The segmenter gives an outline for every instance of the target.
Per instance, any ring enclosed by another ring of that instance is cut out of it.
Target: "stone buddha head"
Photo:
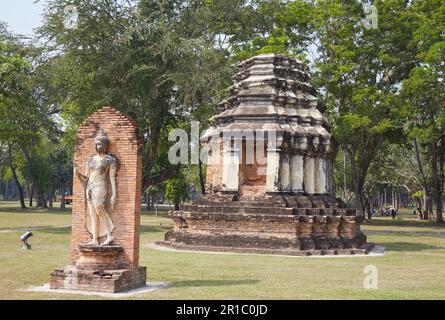
[[[102,128],[100,128],[100,130],[96,137],[94,138],[95,148],[96,152],[99,154],[105,154],[107,151],[109,144],[109,140],[107,136],[104,132]]]

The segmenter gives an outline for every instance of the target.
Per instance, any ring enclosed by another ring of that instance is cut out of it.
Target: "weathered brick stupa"
[[[244,61],[239,66],[239,72],[233,76],[232,96],[219,105],[226,110],[215,117],[216,125],[207,130],[201,138],[202,143],[212,147],[209,153],[206,181],[206,195],[189,205],[183,205],[180,210],[169,214],[174,221],[174,228],[165,234],[165,240],[157,243],[179,249],[300,255],[366,254],[372,246],[360,229],[356,210],[348,208],[340,199],[335,199],[332,192],[332,164],[336,145],[329,132],[330,127],[323,114],[325,107],[316,97],[316,91],[309,82],[309,77],[302,64],[294,59],[275,54],[263,54]],[[257,154],[264,154],[266,160],[261,162]],[[253,161],[248,161],[252,154],[256,155]],[[210,161],[219,157],[222,161]]]

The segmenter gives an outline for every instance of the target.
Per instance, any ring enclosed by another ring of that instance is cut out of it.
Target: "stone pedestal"
[[[63,269],[57,269],[51,273],[50,289],[65,289],[116,293],[118,292],[127,291],[145,286],[146,282],[146,267],[132,267],[125,263],[123,258],[124,250],[122,246],[95,246],[79,245],[80,258],[72,265],[68,266]]]
[[[125,267],[125,264],[120,261],[121,255],[124,252],[123,247],[119,246],[96,246],[80,245],[79,248],[80,256],[76,263],[76,267],[80,269],[96,269],[101,270],[117,268],[121,267]]]
[[[50,289],[63,289],[102,292],[115,293],[128,291],[145,286],[146,284],[146,267],[140,267],[128,269],[112,270],[103,270],[77,269],[72,266],[68,266],[67,268],[54,270],[51,274]]]

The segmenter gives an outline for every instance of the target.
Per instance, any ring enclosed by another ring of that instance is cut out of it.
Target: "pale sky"
[[[16,34],[21,34],[31,36],[34,34],[33,29],[39,27],[41,24],[43,10],[46,0],[0,0],[0,21],[8,23],[9,30]]]

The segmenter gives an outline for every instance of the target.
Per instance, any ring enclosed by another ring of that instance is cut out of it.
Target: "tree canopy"
[[[327,106],[326,114],[332,125],[332,132],[340,147],[335,164],[335,180],[338,196],[353,193],[357,208],[362,212],[369,211],[372,199],[381,187],[402,188],[410,195],[422,193],[425,218],[435,202],[437,222],[442,222],[442,199],[444,191],[444,155],[445,95],[443,91],[445,66],[445,4],[440,0],[377,0],[373,1],[339,0],[128,0],[51,0],[46,3],[43,22],[38,31],[38,44],[24,42],[1,25],[0,33],[0,164],[13,173],[17,182],[28,194],[37,196],[38,204],[44,206],[51,193],[70,189],[71,161],[76,129],[87,116],[104,105],[112,105],[138,122],[144,140],[143,159],[144,189],[167,183],[168,194],[176,194],[185,187],[177,183],[178,177],[191,172],[200,176],[202,186],[203,166],[191,171],[168,162],[168,133],[171,128],[186,127],[191,120],[199,120],[203,130],[217,111],[217,103],[226,96],[234,66],[243,59],[262,53],[280,53],[295,57],[305,62],[321,99]],[[377,10],[378,25],[372,27],[364,22],[367,14],[362,6],[373,4]],[[74,5],[78,13],[76,25],[67,29],[65,8]]]

